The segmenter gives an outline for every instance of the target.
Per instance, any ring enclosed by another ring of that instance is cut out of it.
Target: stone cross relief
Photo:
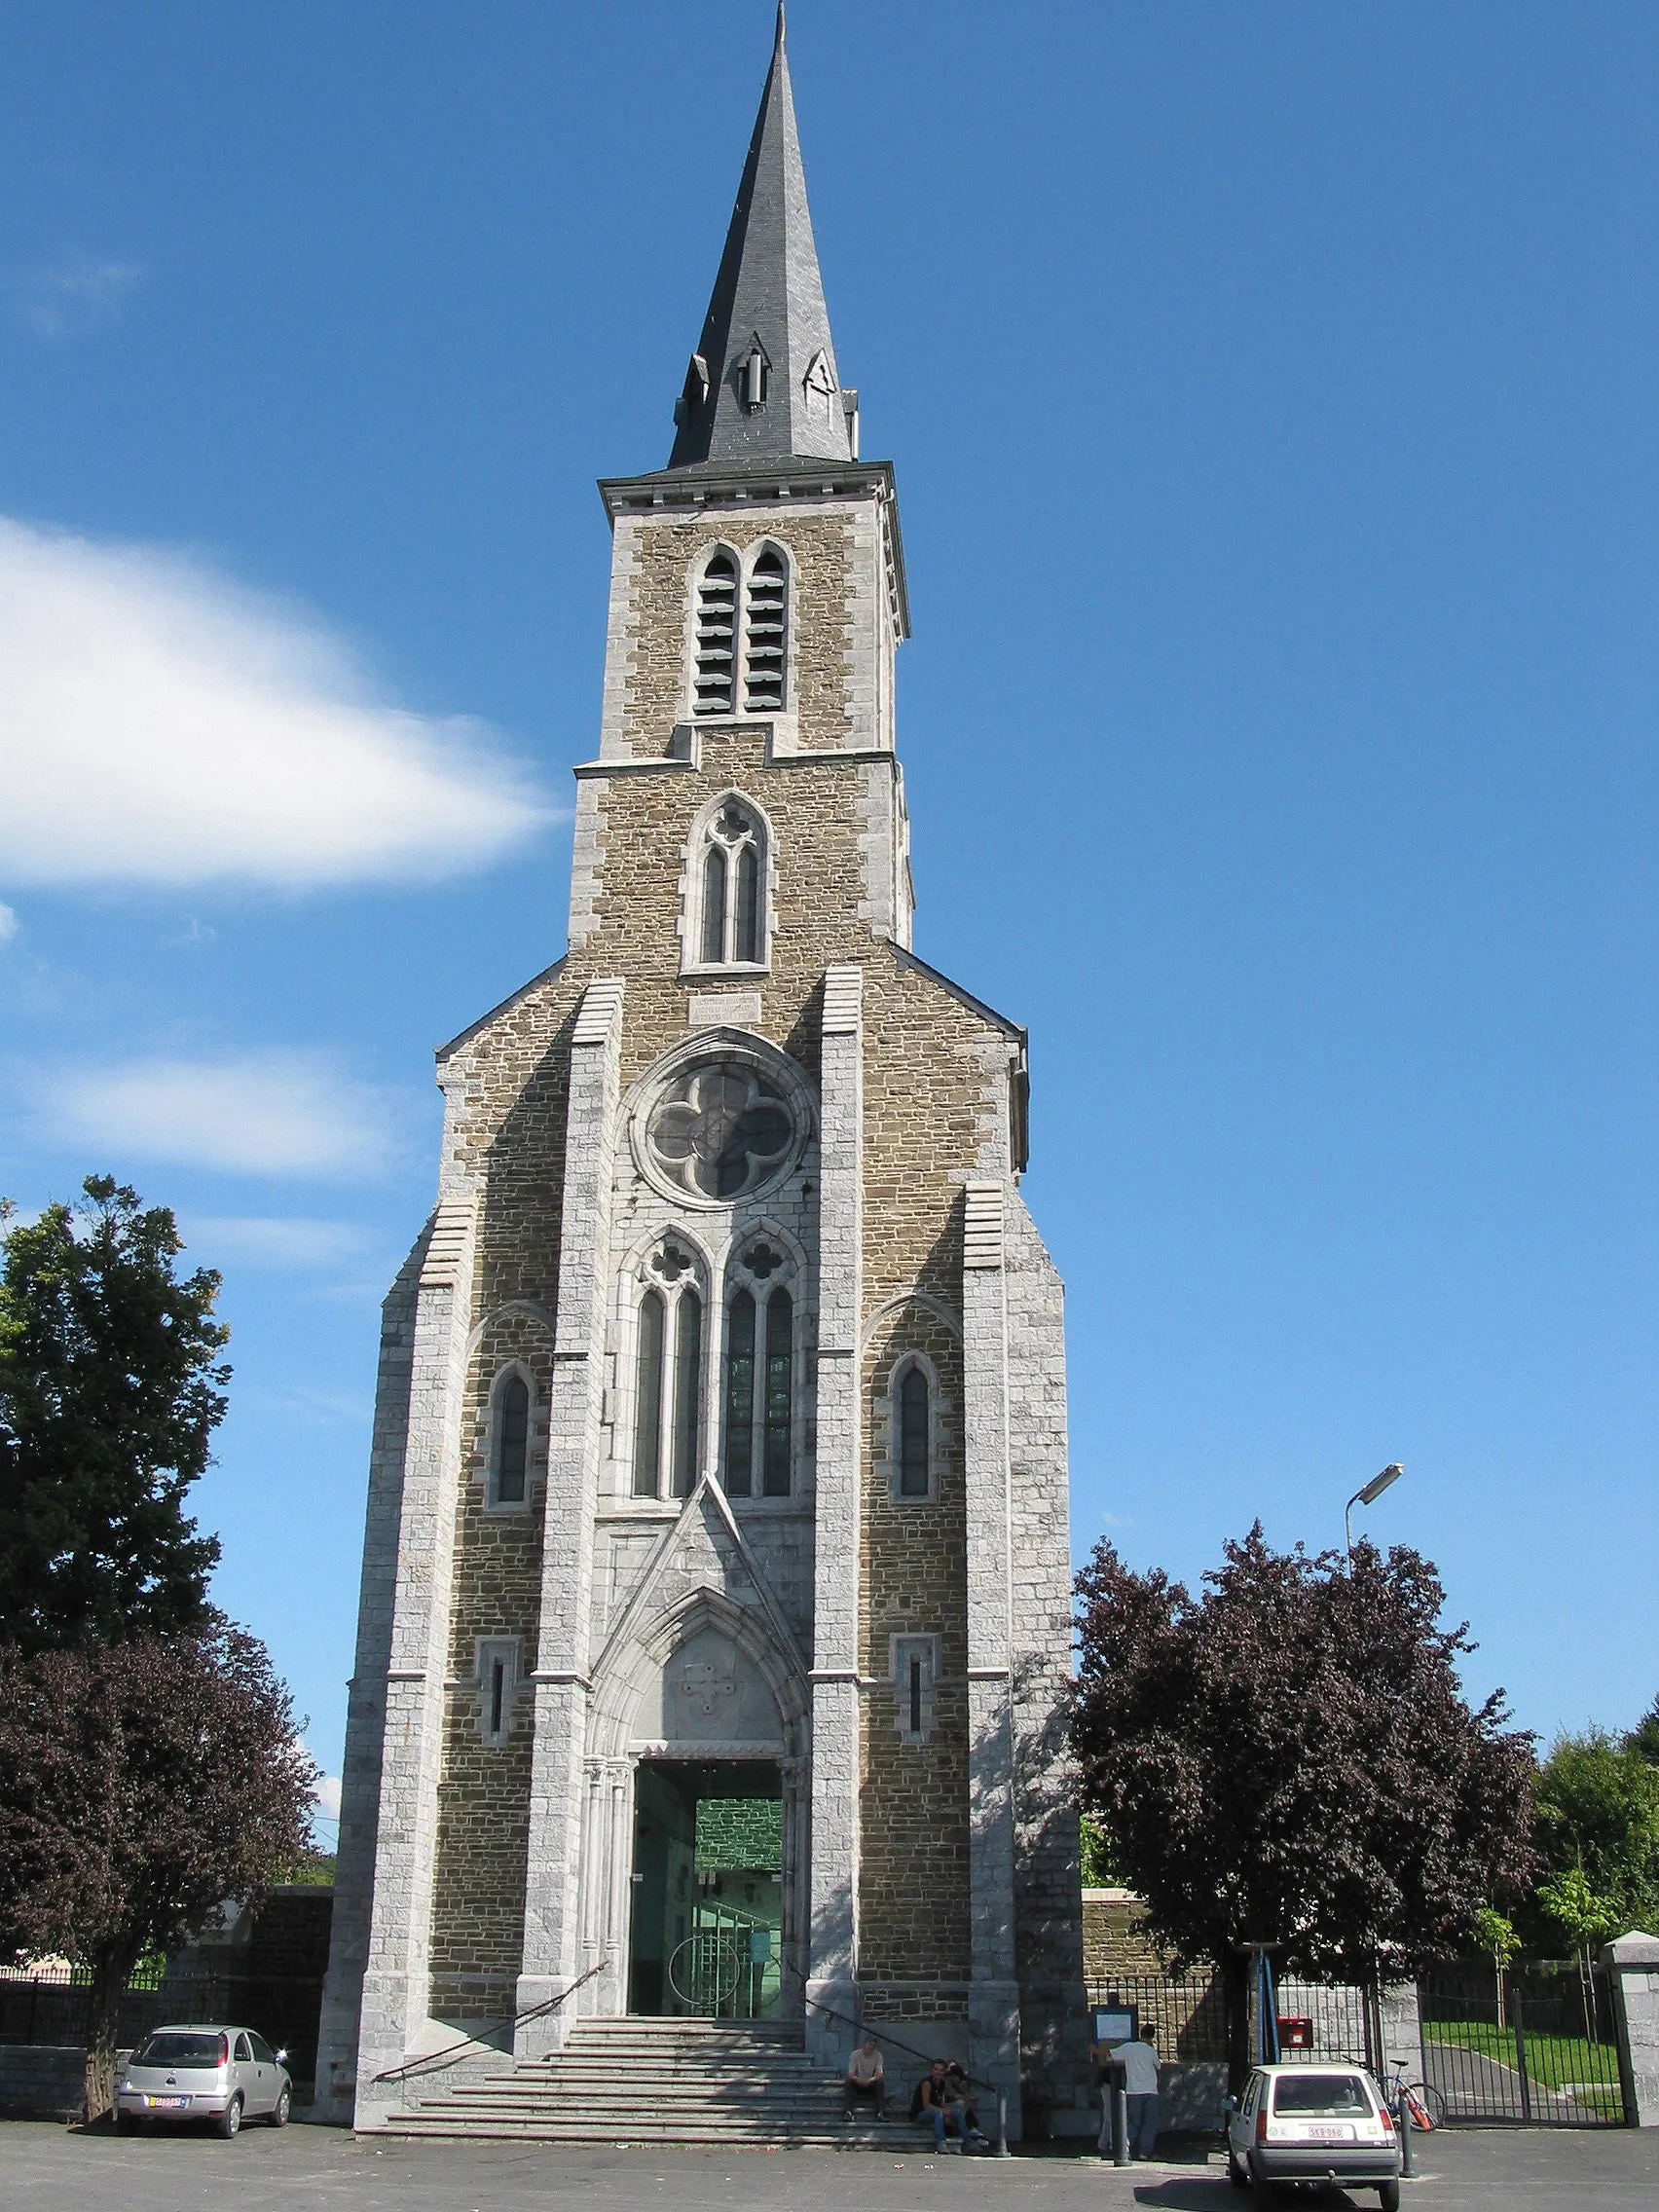
[[[735,1692],[734,1667],[729,1661],[724,1664],[707,1660],[692,1660],[685,1663],[682,1672],[682,1689],[688,1703],[706,1718],[713,1718],[721,1700],[731,1698]]]

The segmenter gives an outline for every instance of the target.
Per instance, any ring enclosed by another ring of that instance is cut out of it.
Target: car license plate
[[[182,2110],[188,2107],[190,2098],[182,2096],[152,2096],[147,2101],[151,2110]]]
[[[1347,2124],[1311,2124],[1307,2130],[1309,2137],[1315,2142],[1349,2142],[1354,2140],[1354,2128]]]

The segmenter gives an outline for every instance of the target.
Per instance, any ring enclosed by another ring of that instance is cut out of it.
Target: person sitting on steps
[[[857,2103],[873,2102],[876,2120],[885,2120],[885,2098],[883,2058],[875,2038],[869,2035],[854,2051],[849,2061],[844,2084],[843,2120],[852,2120]]]
[[[953,2128],[960,2139],[965,2137],[965,2128],[960,2107],[952,2108],[947,2095],[945,2061],[937,2059],[913,2091],[910,2107],[910,2119],[919,2124],[933,2127],[936,2152],[942,2152],[947,2124]]]
[[[946,2063],[944,2082],[947,2111],[954,2111],[959,2115],[966,2139],[977,2149],[989,2149],[988,2139],[981,2131],[971,2083],[959,2062],[953,2058]]]

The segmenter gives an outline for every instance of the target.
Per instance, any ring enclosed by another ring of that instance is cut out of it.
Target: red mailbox
[[[1313,2046],[1312,2020],[1309,2017],[1280,2017],[1277,2021],[1278,2041],[1281,2051],[1310,2051]]]

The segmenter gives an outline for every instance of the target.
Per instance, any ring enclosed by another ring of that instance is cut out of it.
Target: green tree
[[[135,1193],[106,1177],[88,1177],[85,1207],[52,1204],[33,1222],[12,1226],[0,1243],[0,1638],[30,1651],[199,1627],[206,1620],[206,1585],[220,1549],[183,1511],[187,1492],[208,1464],[210,1439],[225,1411],[229,1368],[215,1361],[229,1335],[212,1311],[220,1277],[206,1269],[181,1278],[174,1266],[183,1245],[168,1208],[143,1208]]]
[[[111,2108],[119,2004],[136,1964],[192,1936],[227,1896],[250,1900],[310,1852],[310,1818],[317,1770],[297,1738],[291,1702],[260,1642],[213,1615],[202,1632],[34,1653],[0,1646],[0,1956],[60,1952],[92,1971],[92,2024],[86,2066],[86,2117],[95,2120]]]
[[[1656,1697],[1652,1706],[1624,1740],[1625,1748],[1635,1751],[1651,1766],[1659,1767],[1659,1697]]]
[[[1534,1837],[1550,1877],[1537,1893],[1540,1909],[1578,1946],[1638,1927],[1652,1927],[1659,1918],[1659,1772],[1635,1749],[1597,1727],[1558,1738],[1540,1770],[1534,1791]],[[1581,1893],[1571,1876],[1580,1878],[1583,1892],[1607,1921],[1575,1935],[1568,1918]],[[1549,1900],[1553,1895],[1564,1908],[1558,1911]]]
[[[1097,1821],[1084,1814],[1080,1821],[1081,1866],[1083,1885],[1087,1888],[1100,1888],[1116,1886],[1116,1877],[1113,1870],[1110,1841]]]
[[[1496,2024],[1500,2030],[1506,2026],[1505,1974],[1521,1948],[1521,1939],[1511,1920],[1483,1902],[1474,1916],[1472,1931],[1476,1942],[1491,1956],[1493,1965],[1496,2002]]]
[[[1508,1729],[1500,1696],[1472,1712],[1462,1696],[1456,1666],[1470,1646],[1465,1629],[1439,1626],[1444,1595],[1432,1567],[1414,1552],[1356,1545],[1352,1559],[1272,1551],[1258,1524],[1195,1598],[1161,1572],[1134,1573],[1104,1540],[1078,1580],[1080,1660],[1072,1729],[1087,1809],[1109,1832],[1120,1876],[1144,1896],[1153,1934],[1180,1960],[1213,1962],[1225,1989],[1235,2085],[1244,2071],[1249,1944],[1272,1943],[1278,1966],[1319,1979],[1405,1978],[1458,1952],[1481,1903],[1525,1895],[1534,1868],[1527,1832],[1531,1738]]]

